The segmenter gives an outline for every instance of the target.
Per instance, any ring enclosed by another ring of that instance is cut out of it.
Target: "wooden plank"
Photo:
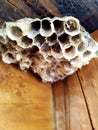
[[[98,24],[97,26],[98,21],[97,16],[98,18],[98,2],[96,1],[88,0],[84,1],[76,0],[78,1],[70,0],[36,0],[0,0],[0,20],[4,21],[8,20],[11,21],[25,17],[34,17],[32,18],[38,17],[42,18],[43,17],[63,16],[69,15],[70,16],[74,16],[78,18],[81,22],[82,25],[90,32],[91,32],[98,28]]]
[[[53,84],[53,89],[52,87],[53,91],[53,95],[54,99],[53,97],[54,103],[55,118],[56,130],[65,130],[65,122],[66,124],[65,119],[65,102],[64,104],[65,100],[64,93],[65,95],[64,90],[64,88],[63,81],[58,81],[60,82],[57,82]]]
[[[20,10],[21,11],[25,14],[25,17],[34,17],[35,15],[34,11],[33,13],[32,10],[31,6],[27,5],[24,1],[25,0],[6,0],[6,3],[10,5],[12,7],[13,7],[16,13]],[[34,5],[34,0],[33,3]]]
[[[38,0],[40,1],[36,0],[37,1],[33,0],[32,1],[28,0],[0,0],[0,22],[3,23],[5,21],[12,21],[26,17],[30,17],[33,18],[38,17],[43,18],[41,17],[46,17],[61,16],[59,11],[57,9],[54,3],[56,2],[54,0],[48,1],[50,0]]]
[[[80,84],[77,76],[76,73],[74,75],[70,76],[63,81],[58,82],[53,84],[53,91],[55,106],[55,110],[56,130],[88,130],[92,130],[92,128],[89,117],[85,102],[84,96],[81,89],[81,85]]]
[[[17,130],[54,130],[53,125],[53,120],[51,120],[51,114],[53,114],[49,110],[48,106],[47,106],[40,104],[0,104],[0,130],[14,130],[12,129]]]
[[[82,86],[83,94],[84,92],[85,99],[89,113],[89,116],[91,121],[92,127],[96,130],[98,129],[98,69],[96,65],[94,60],[92,60],[89,65],[88,65],[84,67],[80,70],[78,72],[79,78]],[[97,38],[98,32],[95,32],[95,33],[91,35],[97,40]],[[97,66],[98,64],[98,60],[96,60]]]
[[[71,76],[70,76],[64,80],[65,94],[65,115],[66,121],[65,119],[66,125],[66,130],[92,130],[92,129],[89,118],[88,113],[86,106],[84,97],[81,89],[81,85],[80,84],[77,76],[76,73],[74,74]]]
[[[98,70],[94,61],[95,60],[92,60],[89,65],[86,66],[82,69],[78,71],[78,76],[76,73],[71,76],[68,77],[64,80],[53,84],[53,93],[54,97],[55,107],[56,126],[57,130],[79,130],[92,130],[93,128],[97,129],[98,128],[97,123],[98,125],[98,116],[97,112],[98,106],[98,89],[97,84]],[[98,38],[98,31],[96,31],[96,32],[92,34],[93,37],[96,41]],[[62,113],[62,118],[60,118],[60,112]],[[98,59],[95,59],[97,63],[98,66]],[[58,114],[59,116],[57,116]],[[93,70],[95,71],[92,71]]]
[[[54,121],[53,100],[51,86],[51,84],[47,83],[42,83],[35,75],[21,71],[16,67],[12,65],[8,65],[3,63],[0,61],[0,130],[13,130],[14,127],[14,130],[54,130],[55,127],[54,122]]]
[[[62,15],[60,13],[54,4],[52,4],[56,1],[50,0],[39,0],[39,1],[44,8],[46,8],[49,12],[55,16],[61,17],[60,16]]]
[[[98,40],[98,30],[95,31],[95,32],[90,35],[93,37],[97,42]]]
[[[29,6],[24,5],[23,2],[18,3],[18,2],[17,0],[16,4],[9,2],[11,1],[4,0],[0,0],[0,22],[1,20],[4,21],[14,21],[14,20],[26,17],[33,17],[33,13],[32,13],[30,8],[27,7]]]

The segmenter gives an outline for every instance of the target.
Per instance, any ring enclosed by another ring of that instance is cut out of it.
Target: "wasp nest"
[[[3,62],[10,64],[12,63],[19,64],[21,70],[26,70],[30,69],[35,73],[36,73],[41,77],[44,82],[54,82],[64,78],[69,75],[73,74],[77,69],[82,67],[84,65],[88,64],[91,59],[97,55],[98,47],[97,43],[94,41],[81,25],[80,26],[79,20],[73,17],[69,16],[70,17],[57,18],[59,17],[51,18],[36,19],[26,18],[22,19],[15,22],[8,22],[4,23],[4,24],[0,30],[0,51]]]

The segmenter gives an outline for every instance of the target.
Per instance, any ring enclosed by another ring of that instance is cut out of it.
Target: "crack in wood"
[[[95,130],[93,124],[90,112],[88,105],[87,99],[86,98],[85,93],[83,89],[83,85],[82,85],[80,77],[78,73],[80,72],[76,72],[77,76],[78,77],[81,89],[81,90],[83,94],[84,99],[87,110],[89,118],[91,124],[92,130]]]

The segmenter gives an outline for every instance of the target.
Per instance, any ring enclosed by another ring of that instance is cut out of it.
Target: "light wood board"
[[[43,83],[32,74],[24,72],[19,70],[19,68],[15,68],[13,65],[9,65],[5,64],[0,61],[0,130],[54,130],[55,126],[54,124],[53,101],[52,93],[51,84],[45,83]]]
[[[84,66],[81,70],[79,70],[74,74],[70,76],[63,80],[53,84],[53,92],[55,107],[56,130],[98,130],[98,58],[91,60],[89,65]],[[97,31],[93,33],[92,36],[97,42],[98,40],[98,31]]]

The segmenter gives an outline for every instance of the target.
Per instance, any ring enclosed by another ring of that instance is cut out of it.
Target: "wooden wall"
[[[60,16],[71,15],[77,17],[81,22],[81,23],[89,32],[93,32],[94,30],[98,29],[98,0],[0,0],[0,22],[9,21],[14,21],[14,20],[26,17],[31,17],[33,18],[38,17],[42,18],[43,17],[50,16],[48,17]]]

